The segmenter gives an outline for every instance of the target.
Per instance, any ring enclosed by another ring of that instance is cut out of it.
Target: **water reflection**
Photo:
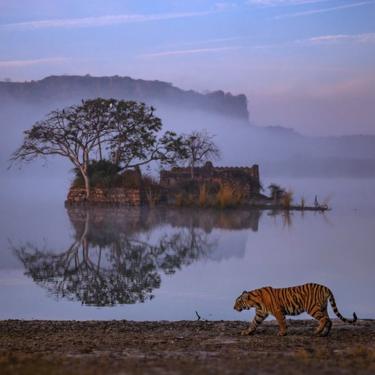
[[[156,209],[152,210],[143,208],[113,209],[98,208],[94,209],[76,209],[67,210],[74,232],[74,240],[69,248],[61,252],[57,252],[28,243],[20,246],[13,246],[13,250],[25,267],[25,274],[33,279],[35,283],[45,288],[54,296],[80,302],[85,305],[102,306],[112,306],[118,304],[132,304],[153,298],[153,290],[160,287],[162,273],[171,274],[199,259],[208,257],[217,247],[217,239],[212,233],[215,228],[226,229],[250,229],[257,232],[261,213],[257,211],[241,210],[230,210],[226,211],[186,209]]]
[[[292,225],[292,215],[291,211],[287,210],[281,210],[283,211],[276,210],[272,210],[268,212],[268,216],[272,217],[274,220],[275,223],[276,221],[276,219],[280,217],[281,219],[282,225],[284,228],[287,227],[291,227]],[[300,214],[303,219],[304,216],[304,211],[300,211]],[[319,213],[323,216],[324,216],[324,213]]]

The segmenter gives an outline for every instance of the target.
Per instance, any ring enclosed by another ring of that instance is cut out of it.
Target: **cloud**
[[[121,24],[145,22],[166,20],[184,18],[196,17],[208,15],[213,13],[213,11],[208,11],[204,12],[171,13],[163,14],[132,14],[112,15],[92,17],[61,19],[57,19],[33,21],[7,24],[0,25],[0,28],[13,30],[16,29],[26,30],[33,29],[58,28],[73,28],[96,27],[108,26]]]
[[[215,9],[219,11],[224,11],[237,8],[237,4],[232,2],[228,2],[222,1],[223,2],[219,2],[215,3]]]
[[[220,44],[226,42],[236,41],[241,40],[248,39],[251,37],[237,36],[234,36],[230,37],[217,38],[209,39],[203,39],[192,41],[179,43],[177,44],[175,43],[166,45],[165,48],[182,48],[186,46],[192,46],[196,47],[202,45],[212,44],[215,45]]]
[[[347,34],[325,35],[316,37],[312,37],[306,40],[307,41],[314,44],[324,44],[333,43],[348,42],[365,44],[370,43],[375,43],[375,33],[366,33],[362,34]]]
[[[247,3],[251,5],[272,6],[292,6],[310,4],[320,3],[325,2],[332,1],[334,0],[248,0]]]
[[[274,44],[254,45],[250,48],[259,49],[269,49],[289,47],[303,47],[315,45],[334,44],[345,43],[368,44],[375,43],[375,33],[364,33],[362,34],[338,34],[324,35],[316,36],[304,39],[293,40]]]
[[[235,50],[248,48],[253,49],[270,49],[290,47],[304,47],[314,45],[334,44],[343,43],[353,43],[364,44],[375,43],[375,33],[365,33],[361,34],[342,34],[322,35],[308,38],[282,42],[282,43],[258,45],[242,46],[234,46],[214,47],[187,49],[170,50],[143,54],[138,57],[157,57],[208,53],[219,52],[231,50]],[[239,39],[245,39],[242,37],[240,38],[235,37],[231,38],[225,38],[208,40],[196,43],[197,42],[185,43],[182,45],[190,45],[215,42],[236,40]]]
[[[159,57],[168,56],[185,55],[192,54],[209,53],[226,51],[231,50],[235,50],[240,48],[242,47],[236,46],[232,46],[228,47],[208,48],[191,49],[179,50],[164,51],[152,53],[144,54],[139,57]]]
[[[55,64],[59,64],[64,63],[70,60],[69,58],[59,57],[55,57],[51,58],[34,59],[26,60],[0,60],[0,68],[14,68],[30,66],[34,65]]]
[[[314,9],[300,12],[290,13],[277,16],[273,17],[273,19],[279,19],[295,17],[305,16],[322,13],[331,12],[339,10],[351,8],[368,5],[375,4],[374,0],[368,0],[370,1],[365,1],[348,4],[333,7],[325,8]]]

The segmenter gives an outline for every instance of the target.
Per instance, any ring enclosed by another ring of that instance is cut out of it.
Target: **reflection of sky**
[[[217,241],[217,247],[206,257],[185,267],[171,275],[162,275],[161,289],[154,290],[155,299],[142,304],[119,306],[112,308],[99,308],[83,306],[78,302],[57,301],[42,288],[35,285],[32,280],[22,275],[24,270],[9,250],[7,239],[17,243],[29,241],[48,248],[65,250],[71,244],[73,233],[64,209],[59,205],[45,205],[36,210],[37,202],[20,210],[18,206],[11,212],[4,201],[8,212],[1,211],[0,318],[89,319],[125,319],[144,320],[167,319],[195,319],[194,311],[198,310],[202,317],[210,319],[244,319],[248,317],[247,313],[239,314],[232,310],[233,300],[243,290],[268,285],[279,287],[289,286],[311,281],[326,284],[334,291],[340,312],[349,316],[354,309],[360,317],[374,317],[375,305],[373,265],[375,261],[373,249],[375,220],[373,207],[365,207],[375,203],[367,200],[367,193],[374,190],[375,180],[352,181],[348,180],[285,180],[285,186],[295,186],[297,191],[302,191],[312,198],[314,192],[323,197],[334,186],[337,193],[330,199],[334,209],[325,216],[307,212],[303,217],[299,212],[292,213],[292,226],[286,227],[281,216],[273,217],[264,212],[260,220],[258,231],[214,229],[208,237]],[[177,229],[167,225],[158,227],[147,237],[154,243],[162,231],[171,232]]]

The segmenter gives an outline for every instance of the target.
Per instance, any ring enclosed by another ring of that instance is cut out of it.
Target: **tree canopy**
[[[14,152],[11,158],[12,161],[28,162],[38,157],[59,156],[69,159],[76,169],[80,171],[85,182],[86,198],[90,199],[90,180],[88,171],[91,162],[107,159],[117,166],[119,171],[147,164],[153,161],[158,161],[164,164],[172,163],[181,158],[186,157],[182,137],[170,131],[161,134],[162,124],[161,120],[154,115],[154,108],[140,102],[98,98],[97,99],[83,100],[80,105],[74,105],[62,110],[55,110],[49,113],[45,119],[34,124],[30,130],[25,131],[23,144]]]

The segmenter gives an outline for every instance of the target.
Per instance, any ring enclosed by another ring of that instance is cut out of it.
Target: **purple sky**
[[[52,74],[125,75],[137,78],[166,80],[182,88],[202,91],[221,89],[235,93],[245,93],[248,97],[252,123],[260,126],[279,125],[293,128],[302,133],[316,135],[341,134],[375,134],[375,0],[235,0],[231,1],[197,0],[109,0],[105,1],[47,0],[0,0],[0,79],[24,80],[39,79]]]

